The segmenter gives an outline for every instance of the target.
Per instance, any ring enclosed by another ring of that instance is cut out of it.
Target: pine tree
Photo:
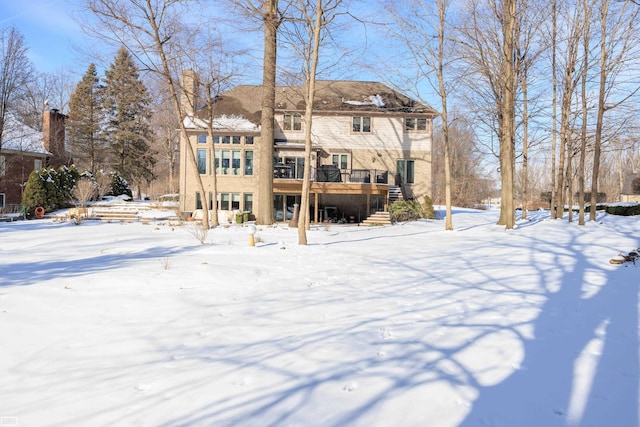
[[[34,170],[30,174],[22,196],[22,204],[24,208],[28,213],[29,216],[32,216],[37,206],[46,206],[47,202],[47,193],[43,181],[42,181],[38,172]]]
[[[149,106],[150,100],[147,88],[139,78],[139,71],[133,59],[126,48],[122,47],[118,52],[114,62],[105,74],[105,93],[104,104],[107,117],[107,132],[111,159],[113,168],[121,176],[131,183],[138,184],[153,179],[153,169],[155,161],[152,151],[148,143],[152,134],[150,128],[151,111]]]
[[[68,122],[69,142],[78,169],[88,169],[93,176],[102,166],[104,159],[104,143],[101,128],[101,122],[103,117],[102,106],[102,89],[95,65],[91,64],[70,98]]]

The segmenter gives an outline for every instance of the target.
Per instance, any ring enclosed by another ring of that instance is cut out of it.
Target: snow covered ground
[[[0,223],[0,425],[23,426],[498,426],[510,427],[597,426],[639,426],[639,354],[638,323],[640,265],[611,266],[609,258],[640,246],[639,218],[599,215],[598,221],[585,226],[547,219],[542,211],[510,232],[496,225],[498,211],[455,210],[453,231],[445,232],[442,220],[428,220],[385,227],[330,226],[312,228],[306,248],[297,245],[297,230],[284,227],[259,227],[256,247],[249,247],[246,227],[232,225],[211,230],[201,246],[189,227],[165,221],[126,223],[84,222],[80,226],[47,220]]]

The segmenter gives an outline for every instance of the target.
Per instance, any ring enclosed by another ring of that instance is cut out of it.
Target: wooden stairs
[[[401,188],[402,187],[393,185],[389,187],[388,200],[389,205],[393,204],[395,201],[399,201],[404,200],[403,193]]]
[[[379,211],[371,215],[366,219],[362,223],[362,225],[371,226],[377,226],[390,225],[392,224],[390,212],[385,212]]]

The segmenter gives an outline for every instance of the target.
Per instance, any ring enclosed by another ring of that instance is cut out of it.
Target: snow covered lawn
[[[0,223],[0,421],[6,425],[29,426],[493,426],[516,427],[591,426],[639,426],[639,357],[638,322],[640,265],[610,266],[609,258],[640,246],[639,218],[605,216],[585,226],[546,219],[543,212],[509,232],[495,225],[499,212],[456,210],[453,219],[456,231],[445,232],[443,221],[432,220],[381,227],[333,226],[312,228],[308,247],[297,246],[297,230],[284,227],[259,227],[256,247],[249,247],[247,229],[236,225],[211,230],[203,246],[186,226],[162,222],[118,224],[87,221],[78,226],[46,220]]]

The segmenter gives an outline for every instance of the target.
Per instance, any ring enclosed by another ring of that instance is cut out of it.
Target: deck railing
[[[390,184],[389,179],[389,172],[385,170],[367,169],[340,169],[331,165],[324,165],[318,168],[312,168],[311,175],[312,182],[330,182],[376,184]],[[301,180],[303,178],[301,171],[296,171],[292,166],[280,164],[274,165],[274,179],[281,179]]]

